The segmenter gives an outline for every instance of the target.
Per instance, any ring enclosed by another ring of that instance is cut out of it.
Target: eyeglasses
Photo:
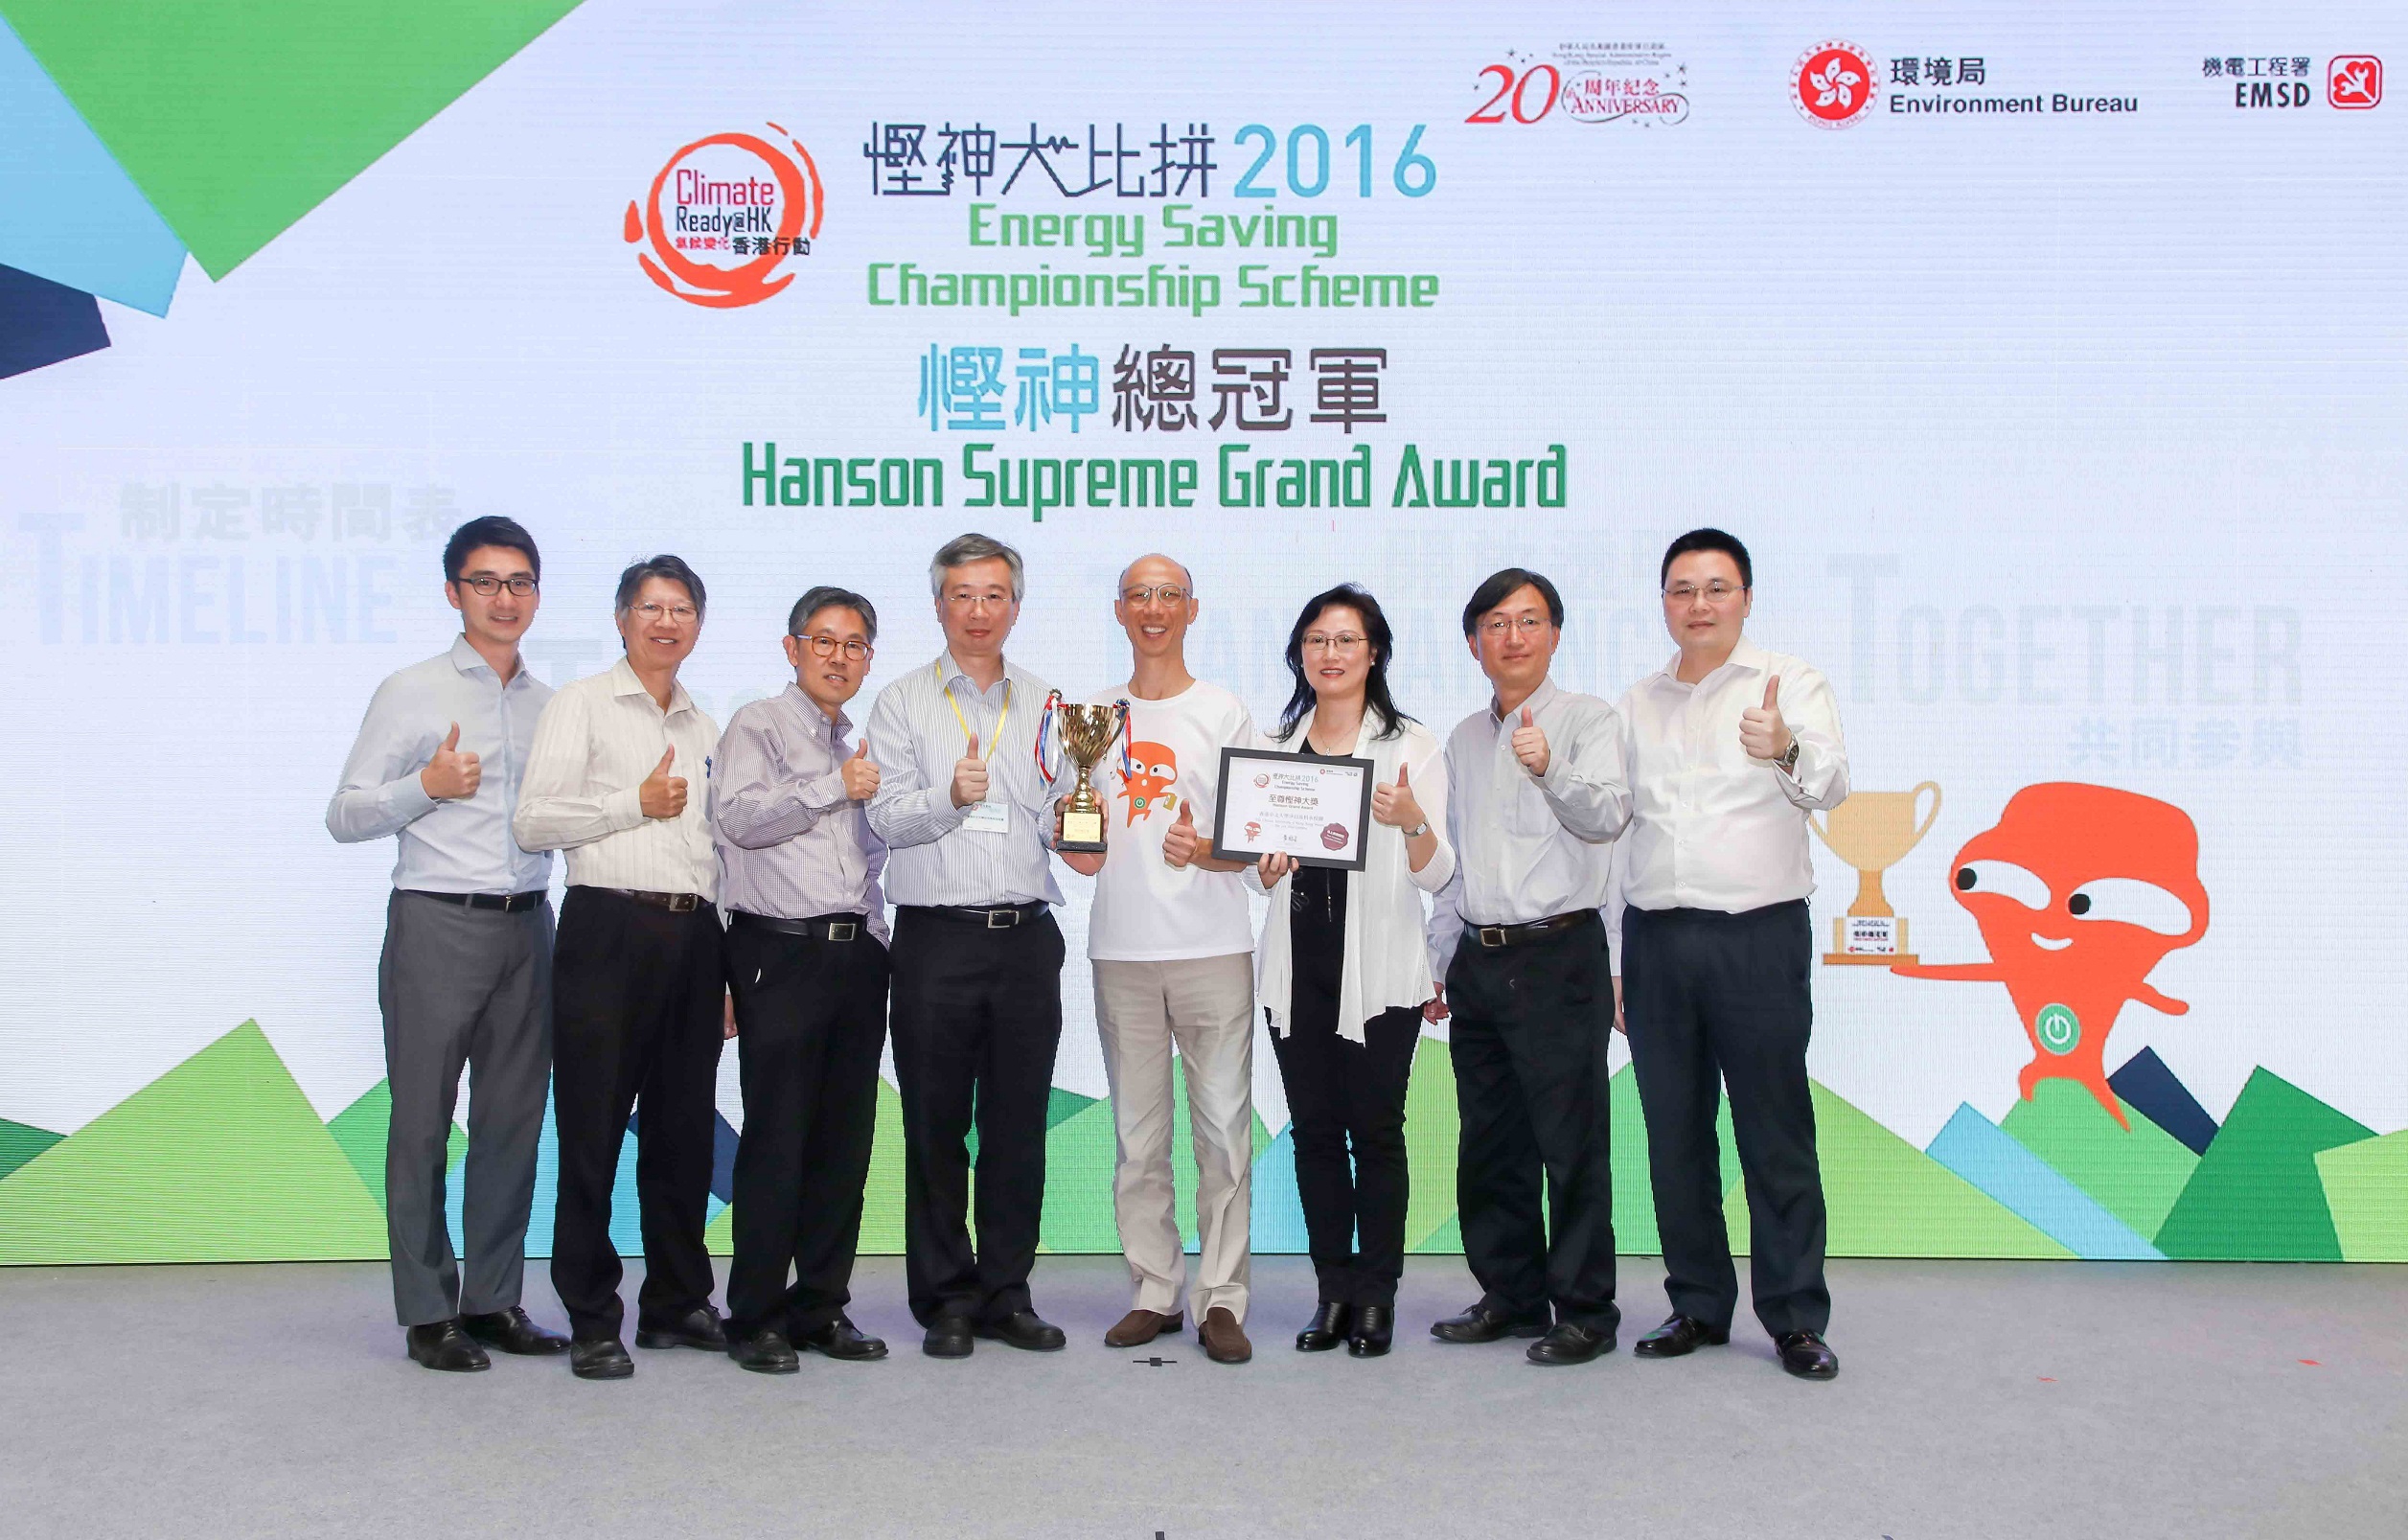
[[[1731,584],[1721,580],[1714,580],[1702,586],[1687,583],[1678,584],[1662,591],[1663,597],[1673,604],[1686,606],[1692,604],[1702,595],[1711,604],[1717,606],[1727,603],[1734,596],[1747,590],[1744,586]]]
[[[524,598],[538,592],[538,580],[531,576],[517,575],[506,579],[488,573],[480,573],[453,580],[458,584],[466,586],[480,596],[490,598],[495,596],[506,586],[514,595]]]
[[[1318,651],[1329,653],[1350,653],[1365,645],[1369,639],[1361,633],[1347,632],[1329,634],[1318,632],[1309,632],[1301,638],[1301,650],[1307,652]]]
[[[1121,599],[1130,606],[1144,607],[1158,602],[1165,607],[1176,607],[1190,598],[1189,590],[1174,583],[1136,586],[1123,590]]]
[[[872,645],[858,638],[841,638],[829,634],[814,634],[793,633],[796,639],[807,641],[814,655],[823,659],[833,658],[840,650],[847,660],[858,662],[869,659],[875,651]]]
[[[1491,639],[1502,639],[1510,632],[1517,632],[1525,638],[1534,639],[1550,623],[1548,616],[1525,614],[1518,617],[1498,616],[1481,623],[1481,631]]]
[[[699,612],[695,607],[685,604],[667,606],[649,601],[632,605],[632,611],[646,624],[657,624],[664,620],[679,626],[691,625],[699,619]]]
[[[1001,608],[1013,603],[1011,595],[999,593],[979,593],[959,590],[944,595],[944,603],[956,609],[977,609],[983,608]]]

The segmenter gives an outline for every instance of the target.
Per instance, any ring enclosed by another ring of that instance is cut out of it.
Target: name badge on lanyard
[[[991,799],[972,806],[959,827],[968,831],[984,834],[1005,834],[1009,832],[1009,809],[1007,803]]]

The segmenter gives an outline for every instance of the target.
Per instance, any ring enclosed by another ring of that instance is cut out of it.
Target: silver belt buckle
[[[700,896],[689,893],[670,894],[669,909],[673,912],[681,913],[690,912],[699,908]]]
[[[1506,927],[1482,927],[1478,930],[1478,936],[1483,946],[1493,948],[1507,945]]]
[[[858,922],[842,921],[833,921],[828,924],[828,938],[832,941],[853,941],[858,933]]]
[[[1020,924],[1022,917],[1019,910],[1007,908],[986,910],[986,928],[991,931],[1015,928]]]

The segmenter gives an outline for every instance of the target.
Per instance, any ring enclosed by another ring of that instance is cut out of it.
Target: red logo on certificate
[[[2328,64],[2328,100],[2334,108],[2348,110],[2371,110],[2380,103],[2382,92],[2382,68],[2380,58],[2374,56],[2335,56]]]
[[[1348,831],[1343,824],[1332,822],[1320,831],[1320,839],[1325,847],[1334,852],[1343,849],[1349,841]]]
[[[1869,55],[1855,44],[1840,40],[1821,40],[1799,57],[1791,80],[1793,103],[1808,122],[1825,129],[1850,126],[1869,110],[1877,92],[1875,70]]]

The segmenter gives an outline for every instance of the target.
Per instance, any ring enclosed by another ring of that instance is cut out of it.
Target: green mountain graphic
[[[1427,1244],[1434,1233],[1455,1219],[1457,1207],[1456,1177],[1460,1124],[1456,1084],[1448,1044],[1425,1034],[1417,1044],[1407,1091],[1405,1131],[1409,1156],[1410,1184],[1406,1230],[1407,1250],[1416,1250]]]
[[[2260,1067],[2252,1074],[2153,1241],[2167,1256],[2191,1259],[2275,1260],[2341,1260],[2344,1254],[2319,1172],[2316,1154],[2373,1138],[2374,1132]],[[2390,1206],[2396,1210],[2404,1200],[2395,1196]]]
[[[0,1182],[0,1264],[380,1258],[387,1254],[384,1215],[255,1023],[247,1022]]]
[[[2125,1106],[2129,1129],[2119,1125],[2085,1088],[2067,1078],[2041,1080],[2030,1101],[2018,1101],[1998,1126],[2144,1238],[2155,1235],[2197,1166],[2199,1158],[2144,1115]]]
[[[2319,1152],[2315,1158],[2343,1257],[2351,1262],[2408,1261],[2408,1130]]]
[[[29,1125],[0,1118],[0,1180],[4,1180],[17,1169],[60,1141],[63,1136]]]

